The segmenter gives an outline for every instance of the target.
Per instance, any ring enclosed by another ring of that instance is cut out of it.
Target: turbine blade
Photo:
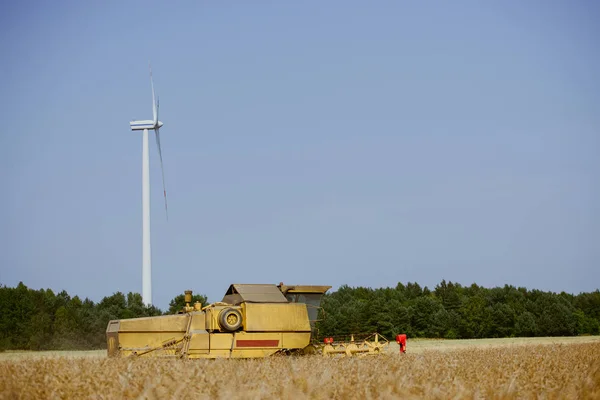
[[[163,162],[160,142],[159,129],[157,126],[155,129],[156,141],[159,154],[162,176],[163,189],[165,204],[165,209],[167,220],[168,222],[168,214],[167,199],[165,181]]]
[[[156,125],[158,120],[157,113],[157,108],[155,100],[155,93],[153,83],[151,64],[149,62],[150,77],[152,92],[152,107],[154,123]]]

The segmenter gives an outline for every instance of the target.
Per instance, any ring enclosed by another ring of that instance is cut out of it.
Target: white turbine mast
[[[165,205],[165,211],[168,219],[167,198],[166,193],[162,155],[160,142],[159,129],[163,126],[162,122],[158,120],[159,102],[157,97],[155,97],[152,74],[152,70],[149,63],[152,97],[152,104],[153,120],[142,120],[130,121],[131,130],[136,131],[143,130],[142,153],[142,286],[142,297],[144,305],[152,305],[151,252],[150,227],[150,192],[148,130],[154,130],[161,165],[163,190]]]

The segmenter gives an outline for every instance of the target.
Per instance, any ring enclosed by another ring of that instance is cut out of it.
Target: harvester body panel
[[[244,330],[248,332],[303,332],[310,333],[311,329],[306,305],[297,303],[243,303],[242,308],[244,311]]]

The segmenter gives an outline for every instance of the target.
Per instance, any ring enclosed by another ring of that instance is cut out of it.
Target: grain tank
[[[304,353],[314,349],[310,344],[315,335],[315,326],[322,296],[332,286],[318,286],[286,285],[278,284],[231,284],[221,301],[204,306],[198,303],[191,305],[191,291],[186,291],[186,306],[178,314],[108,321],[107,332],[108,357],[144,356],[149,357],[210,358],[245,358],[264,357],[277,353]]]

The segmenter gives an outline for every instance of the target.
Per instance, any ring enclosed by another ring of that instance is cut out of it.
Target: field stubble
[[[290,357],[277,356],[265,359],[236,360],[109,359],[97,357],[53,357],[9,359],[0,360],[0,398],[93,398],[98,399],[119,398],[176,399],[185,397],[194,398],[235,398],[256,399],[265,398],[310,399],[341,398],[347,399],[396,398],[426,398],[430,399],[469,398],[503,399],[507,398],[600,399],[600,341],[557,344],[536,344],[455,348],[446,351],[426,350],[402,355],[389,353],[376,357],[324,358],[320,356]]]

